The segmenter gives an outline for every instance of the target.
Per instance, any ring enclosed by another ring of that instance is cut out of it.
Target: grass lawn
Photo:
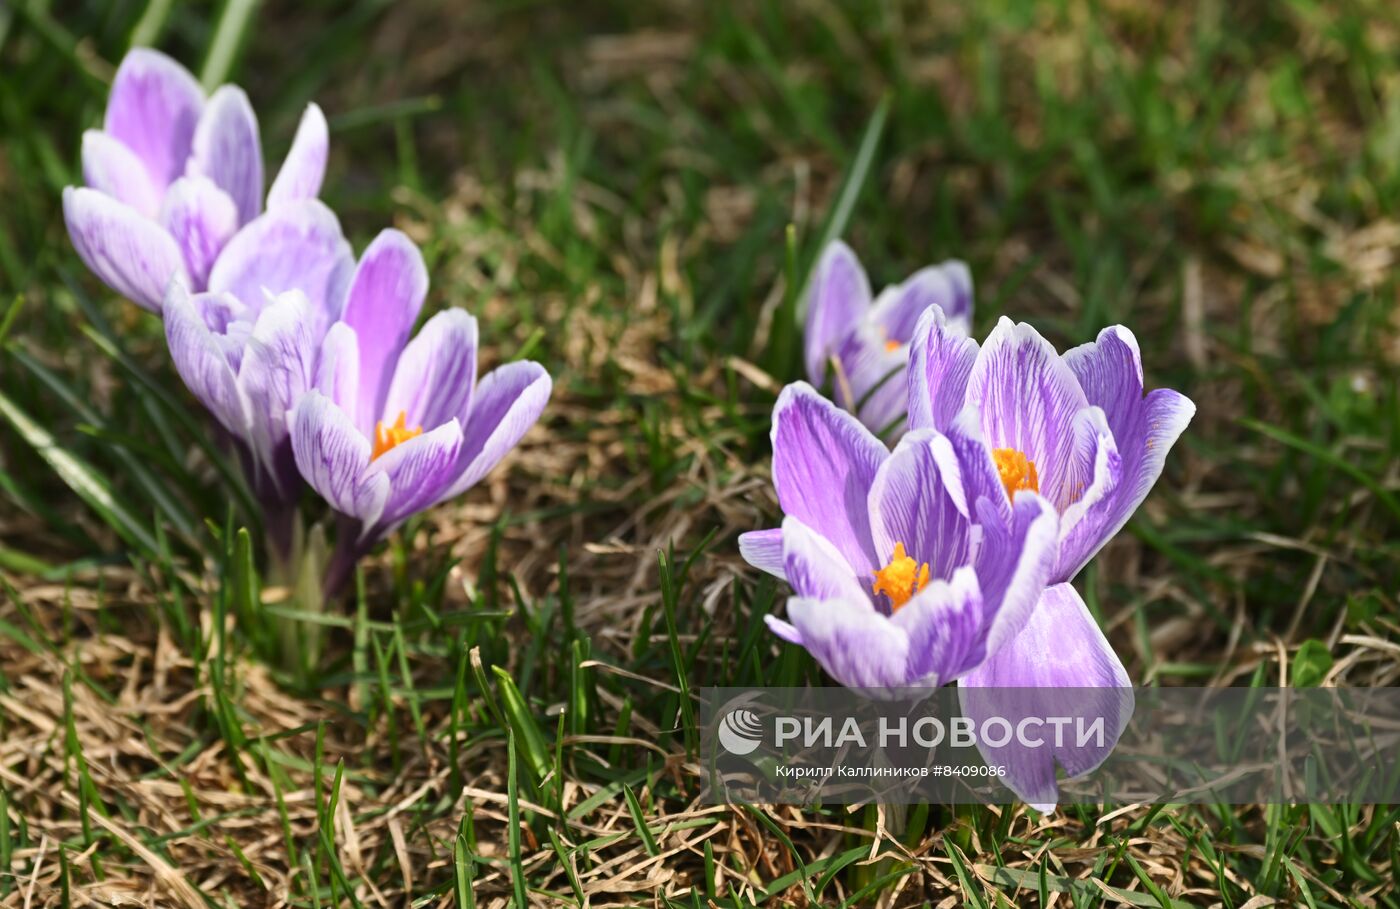
[[[701,686],[831,684],[809,656],[764,628],[788,591],[742,562],[735,536],[776,523],[768,425],[778,390],[801,376],[798,292],[825,239],[844,236],[881,286],[950,256],[972,266],[979,338],[1004,314],[1032,321],[1062,350],[1122,321],[1140,338],[1148,386],[1179,388],[1200,408],[1146,504],[1076,583],[1137,684],[1397,685],[1400,662],[1400,6],[1376,0],[896,3],[789,0],[785,2],[206,3],[0,2],[0,906],[721,906],[858,904],[958,906],[1400,906],[1400,808],[1393,806],[1112,806],[928,808],[892,837],[876,812],[703,804],[688,693]],[[424,248],[433,281],[425,313],[462,306],[480,318],[484,366],[535,358],[555,376],[553,401],[516,453],[467,495],[411,521],[364,563],[351,596],[322,615],[298,614],[260,563],[256,515],[227,482],[229,467],[198,405],[171,368],[160,320],[115,297],[82,267],[65,232],[59,193],[78,182],[81,131],[99,123],[113,69],[132,42],[162,47],[209,84],[237,80],[257,107],[270,160],[280,160],[308,100],[327,112],[332,154],[324,193],[358,252],[383,226],[399,226]],[[319,627],[319,643],[287,659],[276,630],[291,617]]]

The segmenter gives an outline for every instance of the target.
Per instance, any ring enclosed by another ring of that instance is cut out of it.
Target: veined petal
[[[190,301],[195,307],[211,331],[217,334],[237,334],[240,324],[247,327],[249,334],[252,328],[251,315],[249,308],[236,298],[227,294],[198,293],[190,297]],[[237,339],[240,343],[247,338],[241,337]]]
[[[843,409],[855,414],[872,434],[894,442],[903,433],[907,403],[907,383],[908,350],[902,347],[888,348],[886,339],[875,323],[868,321],[858,326],[839,343],[834,359],[838,372],[833,378],[833,398]]]
[[[1133,333],[1124,326],[1114,325],[1101,330],[1096,340],[1066,351],[1063,358],[1080,383],[1089,402],[1102,408],[1111,427],[1128,419],[1143,399],[1144,377],[1139,345]]]
[[[772,615],[766,615],[764,618],[766,626],[777,636],[790,643],[802,646],[804,642],[800,632],[791,623]]]
[[[909,641],[906,676],[916,686],[936,686],[955,679],[982,662],[985,642],[982,635],[984,624],[982,597],[975,572],[968,566],[955,570],[950,580],[935,580],[915,595],[890,618],[907,636]]]
[[[828,674],[845,686],[865,690],[898,687],[917,683],[908,674],[910,644],[906,633],[883,615],[870,608],[868,598],[863,595],[857,598],[824,601],[799,597],[788,599],[787,614],[803,645]]]
[[[468,416],[476,379],[478,332],[476,319],[461,309],[449,309],[434,315],[407,345],[399,358],[382,411],[383,417],[388,420],[401,412],[406,413],[410,425],[437,426],[454,419],[465,421]]]
[[[270,462],[272,450],[287,437],[286,415],[310,387],[313,377],[316,341],[308,320],[309,303],[301,292],[291,291],[279,296],[258,315],[239,372],[239,384],[252,404],[256,434]]]
[[[966,276],[966,266],[956,262],[963,272],[956,276],[945,266],[930,266],[919,270],[899,285],[881,293],[871,313],[871,319],[882,327],[888,340],[904,344],[913,339],[919,319],[930,306],[938,305],[953,328],[966,336],[968,332],[968,315],[970,311],[970,300],[962,296],[962,288],[955,282]]]
[[[249,405],[238,385],[236,374],[223,347],[217,340],[202,314],[203,309],[232,311],[238,304],[237,300],[206,303],[198,297],[192,298],[180,282],[173,282],[164,307],[164,323],[168,345],[175,368],[187,387],[234,438],[240,440],[247,438],[251,421]]]
[[[189,283],[181,252],[174,239],[156,223],[104,193],[94,189],[69,187],[63,191],[63,209],[70,237],[79,256],[89,268],[114,291],[147,309],[159,313],[166,292],[173,280]]]
[[[783,539],[781,527],[742,533],[737,540],[741,555],[750,565],[786,581],[783,551]]]
[[[957,459],[969,513],[975,515],[983,501],[1007,524],[1011,519],[1011,502],[1007,496],[989,449],[986,445],[981,433],[981,416],[975,407],[967,407],[954,418],[946,430],[947,437]]]
[[[1096,406],[1090,406],[1078,414],[1074,428],[1074,454],[1065,487],[1060,493],[1063,504],[1056,503],[1061,512],[1060,536],[1061,540],[1057,569],[1051,580],[1069,581],[1082,565],[1107,541],[1106,528],[1117,500],[1114,494],[1122,478],[1122,460],[1102,410]]]
[[[443,491],[457,476],[455,468],[463,441],[462,428],[455,418],[446,423],[396,446],[371,463],[369,472],[386,476],[389,481],[389,494],[377,524],[381,535],[390,531],[405,519],[439,500]]]
[[[480,480],[513,448],[538,419],[548,401],[552,388],[551,378],[541,365],[530,361],[518,361],[501,366],[486,375],[479,383],[464,430],[464,440],[458,460],[458,477],[439,501],[457,496]]]
[[[122,142],[99,130],[86,130],[83,135],[81,155],[84,181],[89,187],[99,190],[128,205],[145,217],[156,218],[160,208],[160,196],[140,158]]]
[[[371,443],[330,399],[314,390],[300,397],[289,418],[292,448],[298,470],[309,485],[340,513],[360,520],[368,526],[379,519],[389,487],[389,480],[381,473],[373,483],[363,482],[370,463]]]
[[[959,695],[964,713],[979,726],[990,715],[1005,718],[1015,727],[1026,717],[1074,717],[1087,729],[1102,718],[1104,735],[1081,746],[1077,736],[1066,736],[1058,747],[1047,729],[1040,747],[1029,747],[1013,738],[1008,745],[996,749],[979,740],[978,747],[988,765],[1006,767],[1005,784],[1039,811],[1052,811],[1058,797],[1055,767],[1057,761],[1071,778],[1091,772],[1109,756],[1132,715],[1134,700],[1130,680],[1123,666],[1073,587],[1065,582],[1047,589],[1026,625],[1015,638],[960,682]]]
[[[806,369],[810,382],[820,387],[826,375],[828,358],[833,355],[839,342],[861,322],[871,305],[871,291],[868,279],[855,254],[847,245],[838,240],[829,244],[821,256],[808,294],[804,340]]]
[[[290,149],[268,193],[267,206],[269,210],[287,203],[317,197],[323,181],[328,157],[328,128],[324,115],[318,105],[310,103],[303,114]]]
[[[978,344],[950,322],[941,308],[934,306],[925,310],[918,321],[910,347],[907,390],[910,429],[932,428],[945,432],[965,406],[968,381],[978,356]]]
[[[1012,448],[1036,464],[1042,489],[1061,489],[1073,455],[1073,426],[1076,415],[1089,404],[1076,378],[1049,343],[1029,323],[1014,324],[1004,317],[988,338],[972,368],[967,387],[967,402],[977,407],[982,417],[984,435],[991,449]]]
[[[257,118],[246,94],[237,86],[225,85],[216,90],[207,102],[193,137],[192,154],[188,167],[189,174],[206,176],[234,200],[240,224],[246,224],[258,215],[262,208],[263,166]]]
[[[183,174],[204,101],[203,91],[190,73],[165,54],[146,48],[134,48],[125,56],[115,76],[105,112],[104,131],[130,149],[143,163],[156,193],[162,193],[169,184]]]
[[[316,344],[308,320],[309,304],[303,294],[293,291],[279,296],[259,313],[247,341],[238,376],[240,388],[249,402],[251,414],[249,444],[267,478],[263,494],[273,494],[281,501],[294,501],[300,491],[294,455],[290,450],[287,414],[310,386]]]
[[[1058,553],[1059,518],[1052,504],[1037,494],[1021,490],[1014,499],[1010,522],[1005,522],[985,498],[978,502],[978,510],[983,538],[973,560],[983,594],[986,619],[986,654],[993,655],[1024,626],[1052,575]]]
[[[315,199],[284,205],[251,221],[228,242],[209,275],[209,290],[230,292],[250,306],[260,310],[268,298],[292,289],[304,292],[317,316],[317,333],[324,333],[339,317],[354,264],[353,255],[333,211]]]
[[[856,574],[872,574],[878,564],[870,531],[868,496],[878,468],[890,453],[855,417],[837,408],[805,383],[795,383],[784,388],[775,407],[771,435],[773,455],[773,480],[783,513],[796,518],[834,544]]]
[[[1101,331],[1096,341],[1066,352],[1064,360],[1080,381],[1090,402],[1102,408],[1121,460],[1121,479],[1096,517],[1093,540],[1087,534],[1075,553],[1062,558],[1064,578],[1072,577],[1126,523],[1160,476],[1167,454],[1195,414],[1195,404],[1174,390],[1158,389],[1143,397],[1143,374],[1138,344],[1130,331],[1121,326],[1112,326]]]
[[[942,307],[950,325],[966,333],[971,334],[974,303],[974,284],[970,270],[965,262],[958,260],[946,260],[940,267],[953,286],[954,298],[950,305]]]
[[[862,584],[840,553],[831,543],[793,517],[788,517],[783,521],[782,534],[784,574],[798,596],[816,600],[847,600],[853,603],[863,598],[869,608],[873,609],[869,596]]]
[[[360,425],[356,411],[359,385],[358,340],[353,329],[341,321],[330,328],[321,344],[313,379],[313,387],[336,403],[356,425]]]
[[[160,223],[181,248],[188,274],[195,290],[205,288],[209,273],[220,252],[237,230],[239,221],[236,207],[232,199],[206,177],[182,177],[174,182],[165,195],[160,214]]]
[[[425,299],[428,286],[428,276],[420,251],[407,236],[395,229],[386,229],[380,233],[364,252],[355,270],[341,319],[355,330],[360,346],[360,394],[358,413],[362,431],[371,432],[375,421],[385,415],[384,403],[395,368]]]
[[[918,563],[928,563],[931,578],[945,580],[952,577],[955,569],[970,562],[972,540],[970,514],[964,491],[960,468],[948,439],[930,430],[920,430],[906,436],[877,472],[868,495],[871,529],[878,565],[888,562],[897,544],[902,544],[908,556]]]

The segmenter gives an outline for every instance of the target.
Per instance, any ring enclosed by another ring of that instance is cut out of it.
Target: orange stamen
[[[872,590],[876,595],[883,594],[889,598],[893,611],[905,606],[913,595],[925,588],[929,580],[929,567],[927,563],[920,565],[912,558],[908,557],[903,543],[896,543],[890,562],[876,573]]]
[[[406,412],[400,411],[396,421],[390,426],[386,427],[384,421],[377,421],[375,429],[375,436],[371,460],[375,460],[395,447],[422,434],[422,427],[408,428],[406,424]]]
[[[1035,463],[1018,450],[1010,448],[999,448],[992,452],[994,461],[999,477],[1009,496],[1013,498],[1015,493],[1020,490],[1039,491],[1038,475]]]

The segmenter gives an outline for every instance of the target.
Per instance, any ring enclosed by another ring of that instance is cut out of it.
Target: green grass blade
[[[28,416],[4,394],[0,391],[0,413],[29,445],[46,461],[70,489],[101,517],[125,541],[140,547],[151,556],[160,550],[153,535],[113,493],[109,485],[84,461],[58,444],[51,434]]]

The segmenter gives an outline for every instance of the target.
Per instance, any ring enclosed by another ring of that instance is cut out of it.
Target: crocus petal
[[[328,127],[323,113],[317,104],[311,102],[304,112],[290,149],[268,193],[266,206],[269,210],[287,203],[316,197],[321,189],[328,157]]]
[[[976,574],[969,566],[955,571],[950,581],[935,580],[914,596],[890,620],[907,634],[909,645],[905,674],[913,686],[937,686],[955,678],[982,663],[984,642],[981,633],[983,626],[983,602]]]
[[[868,279],[853,251],[841,241],[833,241],[823,252],[809,290],[804,337],[805,360],[808,377],[814,385],[822,385],[826,374],[828,358],[835,353],[837,344],[859,323],[870,307],[871,293]]]
[[[301,292],[291,290],[275,299],[257,317],[239,373],[239,381],[257,410],[273,429],[274,437],[285,437],[285,415],[311,386],[313,379],[316,341],[308,321],[309,303]]]
[[[323,334],[339,317],[347,286],[354,267],[353,255],[333,212],[317,200],[308,200],[279,207],[253,220],[237,233],[225,247],[211,271],[208,282],[210,291],[228,291],[258,310],[269,298],[290,290],[303,291],[317,316],[318,332]]]
[[[1069,581],[1078,570],[1112,535],[1104,532],[1118,500],[1114,494],[1122,476],[1122,460],[1102,410],[1095,405],[1080,412],[1075,421],[1073,456],[1064,487],[1060,492],[1060,502],[1056,503],[1061,512],[1061,543],[1057,569],[1052,581]]]
[[[905,632],[883,615],[870,608],[868,599],[863,594],[856,598],[826,601],[795,597],[787,601],[787,613],[804,646],[828,674],[844,686],[866,690],[897,687],[912,684],[907,672],[910,644]]]
[[[165,196],[160,214],[160,222],[181,248],[187,272],[196,290],[206,286],[210,270],[225,245],[237,230],[239,221],[234,201],[206,177],[184,177],[172,184]]]
[[[741,533],[738,540],[741,556],[751,565],[776,577],[786,580],[784,566],[782,529],[777,528]]]
[[[1011,503],[981,432],[981,416],[975,407],[967,407],[954,418],[946,430],[946,435],[955,454],[963,483],[965,500],[968,504],[969,514],[978,514],[977,509],[983,505],[992,508],[1004,523],[1011,521]]]
[[[358,341],[353,330],[343,322],[337,322],[327,333],[321,344],[313,379],[313,387],[336,403],[358,427],[359,423],[355,410],[358,400],[359,377],[358,350]]]
[[[772,615],[766,615],[764,619],[767,626],[774,634],[786,641],[800,646],[804,643],[800,632],[791,623]]]
[[[964,407],[968,381],[978,357],[978,344],[951,324],[940,307],[927,308],[919,318],[910,347],[908,377],[908,419],[910,429],[931,428],[946,431]]]
[[[856,327],[838,344],[834,361],[837,371],[833,379],[833,397],[843,409],[856,414],[862,423],[873,433],[883,438],[902,435],[907,403],[907,351],[900,346],[890,350],[884,336],[875,324],[867,322]]]
[[[810,385],[798,382],[784,388],[775,407],[771,435],[773,458],[773,480],[783,513],[796,518],[834,544],[857,575],[872,574],[878,564],[871,537],[867,503],[869,491],[879,465],[888,457],[888,450],[857,419],[820,396]]]
[[[105,193],[130,206],[143,216],[156,218],[160,207],[160,194],[153,184],[143,162],[122,142],[99,130],[88,130],[83,135],[81,155],[84,181],[90,187]]]
[[[407,518],[437,501],[443,491],[456,477],[455,468],[463,441],[462,430],[458,420],[453,420],[398,445],[382,455],[371,464],[370,471],[388,477],[390,491],[377,525],[379,536],[387,533]]]
[[[945,266],[931,266],[919,270],[899,285],[882,293],[870,315],[883,329],[888,340],[903,344],[912,340],[920,317],[930,306],[938,305],[954,330],[966,335],[969,331],[968,312],[970,308],[960,294],[960,289],[953,276]]]
[[[66,224],[76,251],[87,266],[114,291],[151,311],[159,312],[166,292],[173,279],[189,282],[180,249],[173,238],[155,222],[140,215],[137,211],[94,189],[69,187],[63,191],[63,206]]]
[[[921,430],[906,436],[877,472],[868,495],[871,530],[879,565],[888,562],[897,545],[902,545],[908,555],[918,563],[928,563],[931,578],[948,580],[957,567],[968,563],[971,538],[968,503],[965,498],[960,468],[949,440],[930,430]]]
[[[331,400],[318,392],[310,391],[301,397],[288,419],[295,464],[304,480],[340,513],[358,519],[368,526],[377,521],[382,511],[389,489],[389,479],[380,471],[370,481],[362,482],[370,463],[371,444]]]
[[[359,341],[360,385],[358,416],[362,430],[372,431],[374,421],[385,415],[384,402],[400,353],[404,348],[427,293],[428,275],[419,249],[401,231],[386,229],[380,233],[364,252],[356,268],[341,319],[354,330]]]
[[[967,333],[971,333],[974,302],[974,285],[970,270],[966,263],[959,260],[947,260],[940,267],[953,286],[954,296],[950,304],[942,307],[947,318],[953,326]]]
[[[784,520],[782,530],[784,565],[784,573],[794,590],[799,596],[817,600],[848,600],[854,603],[863,598],[870,609],[869,597],[855,574],[837,549],[828,541],[796,519],[789,517]]]
[[[1112,326],[1101,331],[1096,341],[1066,352],[1064,359],[1083,387],[1089,402],[1102,408],[1121,457],[1121,477],[1097,523],[1094,540],[1086,539],[1073,560],[1064,562],[1065,578],[1072,577],[1126,522],[1146,496],[1162,472],[1166,456],[1195,413],[1195,404],[1174,390],[1158,389],[1143,397],[1143,374],[1138,344],[1130,331],[1121,326]]]
[[[142,162],[157,193],[161,192],[183,173],[204,102],[203,91],[190,73],[172,59],[157,51],[137,47],[126,55],[116,73],[105,112],[104,131],[132,151]]]
[[[960,682],[959,695],[963,711],[979,728],[987,717],[1000,716],[1016,726],[1026,717],[1069,717],[1082,721],[1083,728],[1093,728],[1094,721],[1103,719],[1103,739],[1092,738],[1080,746],[1076,723],[1070,723],[1058,747],[1051,728],[1045,727],[1041,747],[1029,747],[1014,738],[1000,749],[979,741],[977,745],[988,765],[1006,768],[1002,782],[1040,811],[1052,811],[1058,796],[1055,774],[1056,761],[1071,778],[1091,772],[1109,756],[1132,715],[1135,700],[1126,671],[1074,588],[1065,582],[1046,589],[1028,623],[1013,640]]]
[[[191,159],[187,167],[190,174],[208,177],[232,198],[237,208],[240,224],[245,224],[257,216],[262,209],[263,165],[257,119],[246,94],[237,86],[225,85],[216,90],[207,102],[194,134]]]
[[[251,413],[227,354],[210,329],[201,311],[206,308],[216,311],[236,308],[239,302],[235,300],[217,302],[200,300],[213,295],[202,295],[192,298],[179,282],[173,282],[166,300],[163,313],[167,342],[176,371],[193,394],[228,432],[238,439],[246,437],[251,421]]]
[[[1050,344],[1028,323],[1015,324],[1004,317],[988,338],[974,364],[967,386],[967,402],[977,407],[981,413],[985,438],[992,449],[1012,448],[1036,464],[1041,489],[1054,490],[1061,488],[1073,454],[1073,425],[1077,413],[1089,405],[1077,379]]]
[[[441,499],[455,497],[479,481],[513,448],[538,419],[548,401],[552,388],[552,381],[542,366],[531,361],[518,361],[497,368],[482,378],[474,397],[464,434],[465,438],[458,461],[458,477]]]
[[[300,490],[293,457],[289,451],[287,413],[310,386],[315,355],[315,341],[308,318],[309,305],[303,293],[292,291],[278,297],[260,313],[247,342],[239,374],[239,385],[249,402],[252,415],[249,444],[270,484],[258,483],[282,501],[293,499]]]
[[[1011,520],[1005,523],[986,499],[978,501],[977,511],[981,522],[982,540],[973,561],[983,594],[986,620],[986,654],[993,655],[1025,625],[1042,591],[1052,578],[1058,552],[1059,517],[1051,503],[1037,494],[1020,491],[1012,504]]]
[[[429,427],[441,425],[453,419],[465,421],[468,416],[476,378],[478,334],[476,319],[461,309],[448,309],[433,316],[403,350],[393,376],[382,412],[384,419],[393,419],[401,412],[406,414],[409,425]]]

